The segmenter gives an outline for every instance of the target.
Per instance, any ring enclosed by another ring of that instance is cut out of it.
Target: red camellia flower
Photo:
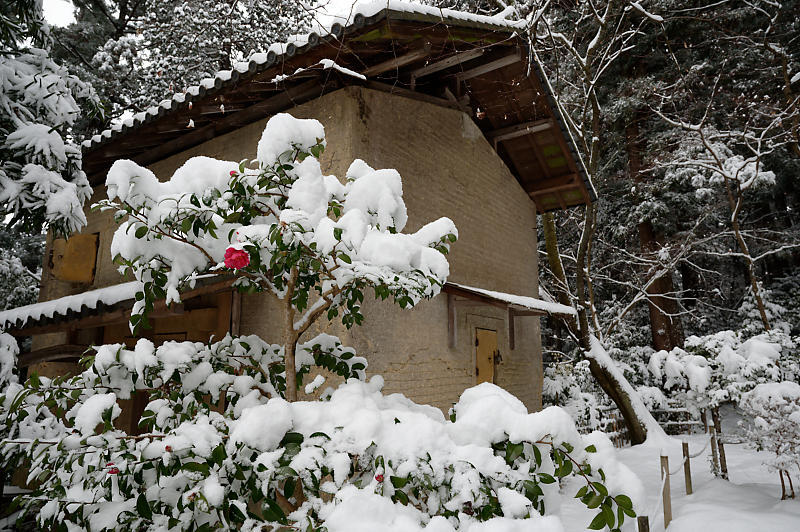
[[[231,247],[226,249],[224,257],[224,263],[226,267],[233,269],[240,269],[246,267],[250,262],[249,254],[245,251]]]
[[[383,482],[384,478],[385,477],[381,474],[377,474],[375,478],[378,482]]]
[[[172,452],[172,447],[170,445],[166,445],[165,447],[165,451],[168,452]]]
[[[235,170],[231,170],[233,171],[230,171],[230,176],[233,177],[237,175],[237,172]]]
[[[111,467],[113,468],[109,469],[108,474],[114,475],[119,474],[120,470],[116,467]]]

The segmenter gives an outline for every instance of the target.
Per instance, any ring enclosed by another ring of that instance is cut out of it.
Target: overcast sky
[[[73,12],[73,6],[71,2],[64,0],[44,0],[43,3],[44,15],[49,24],[53,26],[66,26],[75,20]]]

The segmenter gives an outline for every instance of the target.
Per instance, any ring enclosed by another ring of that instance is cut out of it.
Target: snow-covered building
[[[528,41],[520,23],[399,2],[359,4],[348,19],[321,23],[318,31],[277,46],[168,99],[84,143],[84,168],[94,188],[92,203],[105,198],[104,182],[108,168],[116,159],[129,158],[166,177],[191,156],[206,155],[229,160],[251,159],[267,118],[279,111],[323,122],[329,145],[322,157],[323,171],[342,176],[352,160],[361,158],[374,168],[396,168],[402,176],[411,232],[434,217],[447,216],[455,222],[461,236],[449,255],[451,276],[441,295],[408,311],[387,303],[365,302],[365,325],[348,330],[334,324],[322,324],[369,360],[369,373],[383,374],[387,392],[402,392],[413,399],[447,409],[467,386],[491,380],[521,398],[531,410],[541,406],[542,358],[539,316],[572,309],[538,299],[537,213],[593,202],[596,196],[552,98],[549,86],[538,65],[529,62]],[[20,357],[20,365],[34,366],[41,375],[68,373],[91,344],[134,341],[127,327],[136,287],[121,278],[110,256],[110,243],[116,225],[110,213],[87,212],[88,227],[68,240],[48,239],[39,304],[0,313],[0,326],[19,336],[33,336],[32,350]],[[142,333],[156,342],[185,339],[203,341],[232,332],[274,338],[278,325],[270,318],[280,311],[267,294],[241,295],[230,288],[230,280],[213,279],[184,294],[180,305],[157,306],[152,315],[153,328]],[[131,417],[145,403],[142,399],[128,413]]]

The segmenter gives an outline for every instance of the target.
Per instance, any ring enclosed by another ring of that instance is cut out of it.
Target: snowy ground
[[[740,444],[730,444],[725,446],[731,482],[713,478],[710,469],[710,449],[691,461],[694,494],[686,496],[682,470],[671,478],[673,520],[668,529],[669,532],[781,532],[800,531],[800,500],[780,501],[780,482],[777,474],[769,471],[762,464],[762,453],[757,453]],[[646,492],[646,512],[650,518],[650,528],[652,532],[664,531],[663,516],[659,494],[661,484],[659,464],[661,445],[646,444],[619,450],[620,460],[637,473],[644,484]],[[570,532],[584,530],[595,514],[574,499],[561,507],[561,513],[565,530]],[[666,448],[670,461],[670,468],[675,471],[682,460],[680,440],[676,440]],[[689,442],[690,454],[695,454],[702,449],[707,439],[707,435],[680,436]],[[623,530],[629,532],[636,531],[635,522],[626,521]],[[566,487],[567,493],[576,492],[576,485]],[[795,488],[799,488],[798,476],[794,474]]]

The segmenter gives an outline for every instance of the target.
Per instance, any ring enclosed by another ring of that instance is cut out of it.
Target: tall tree
[[[0,47],[0,136],[3,140],[0,144],[0,218],[10,216],[12,225],[19,225],[36,232],[46,225],[63,234],[79,229],[85,222],[82,203],[89,197],[90,189],[81,167],[81,155],[74,128],[82,110],[98,111],[98,101],[93,89],[50,58],[48,50],[51,43],[49,29],[43,18],[40,2],[35,0],[0,2]]]

